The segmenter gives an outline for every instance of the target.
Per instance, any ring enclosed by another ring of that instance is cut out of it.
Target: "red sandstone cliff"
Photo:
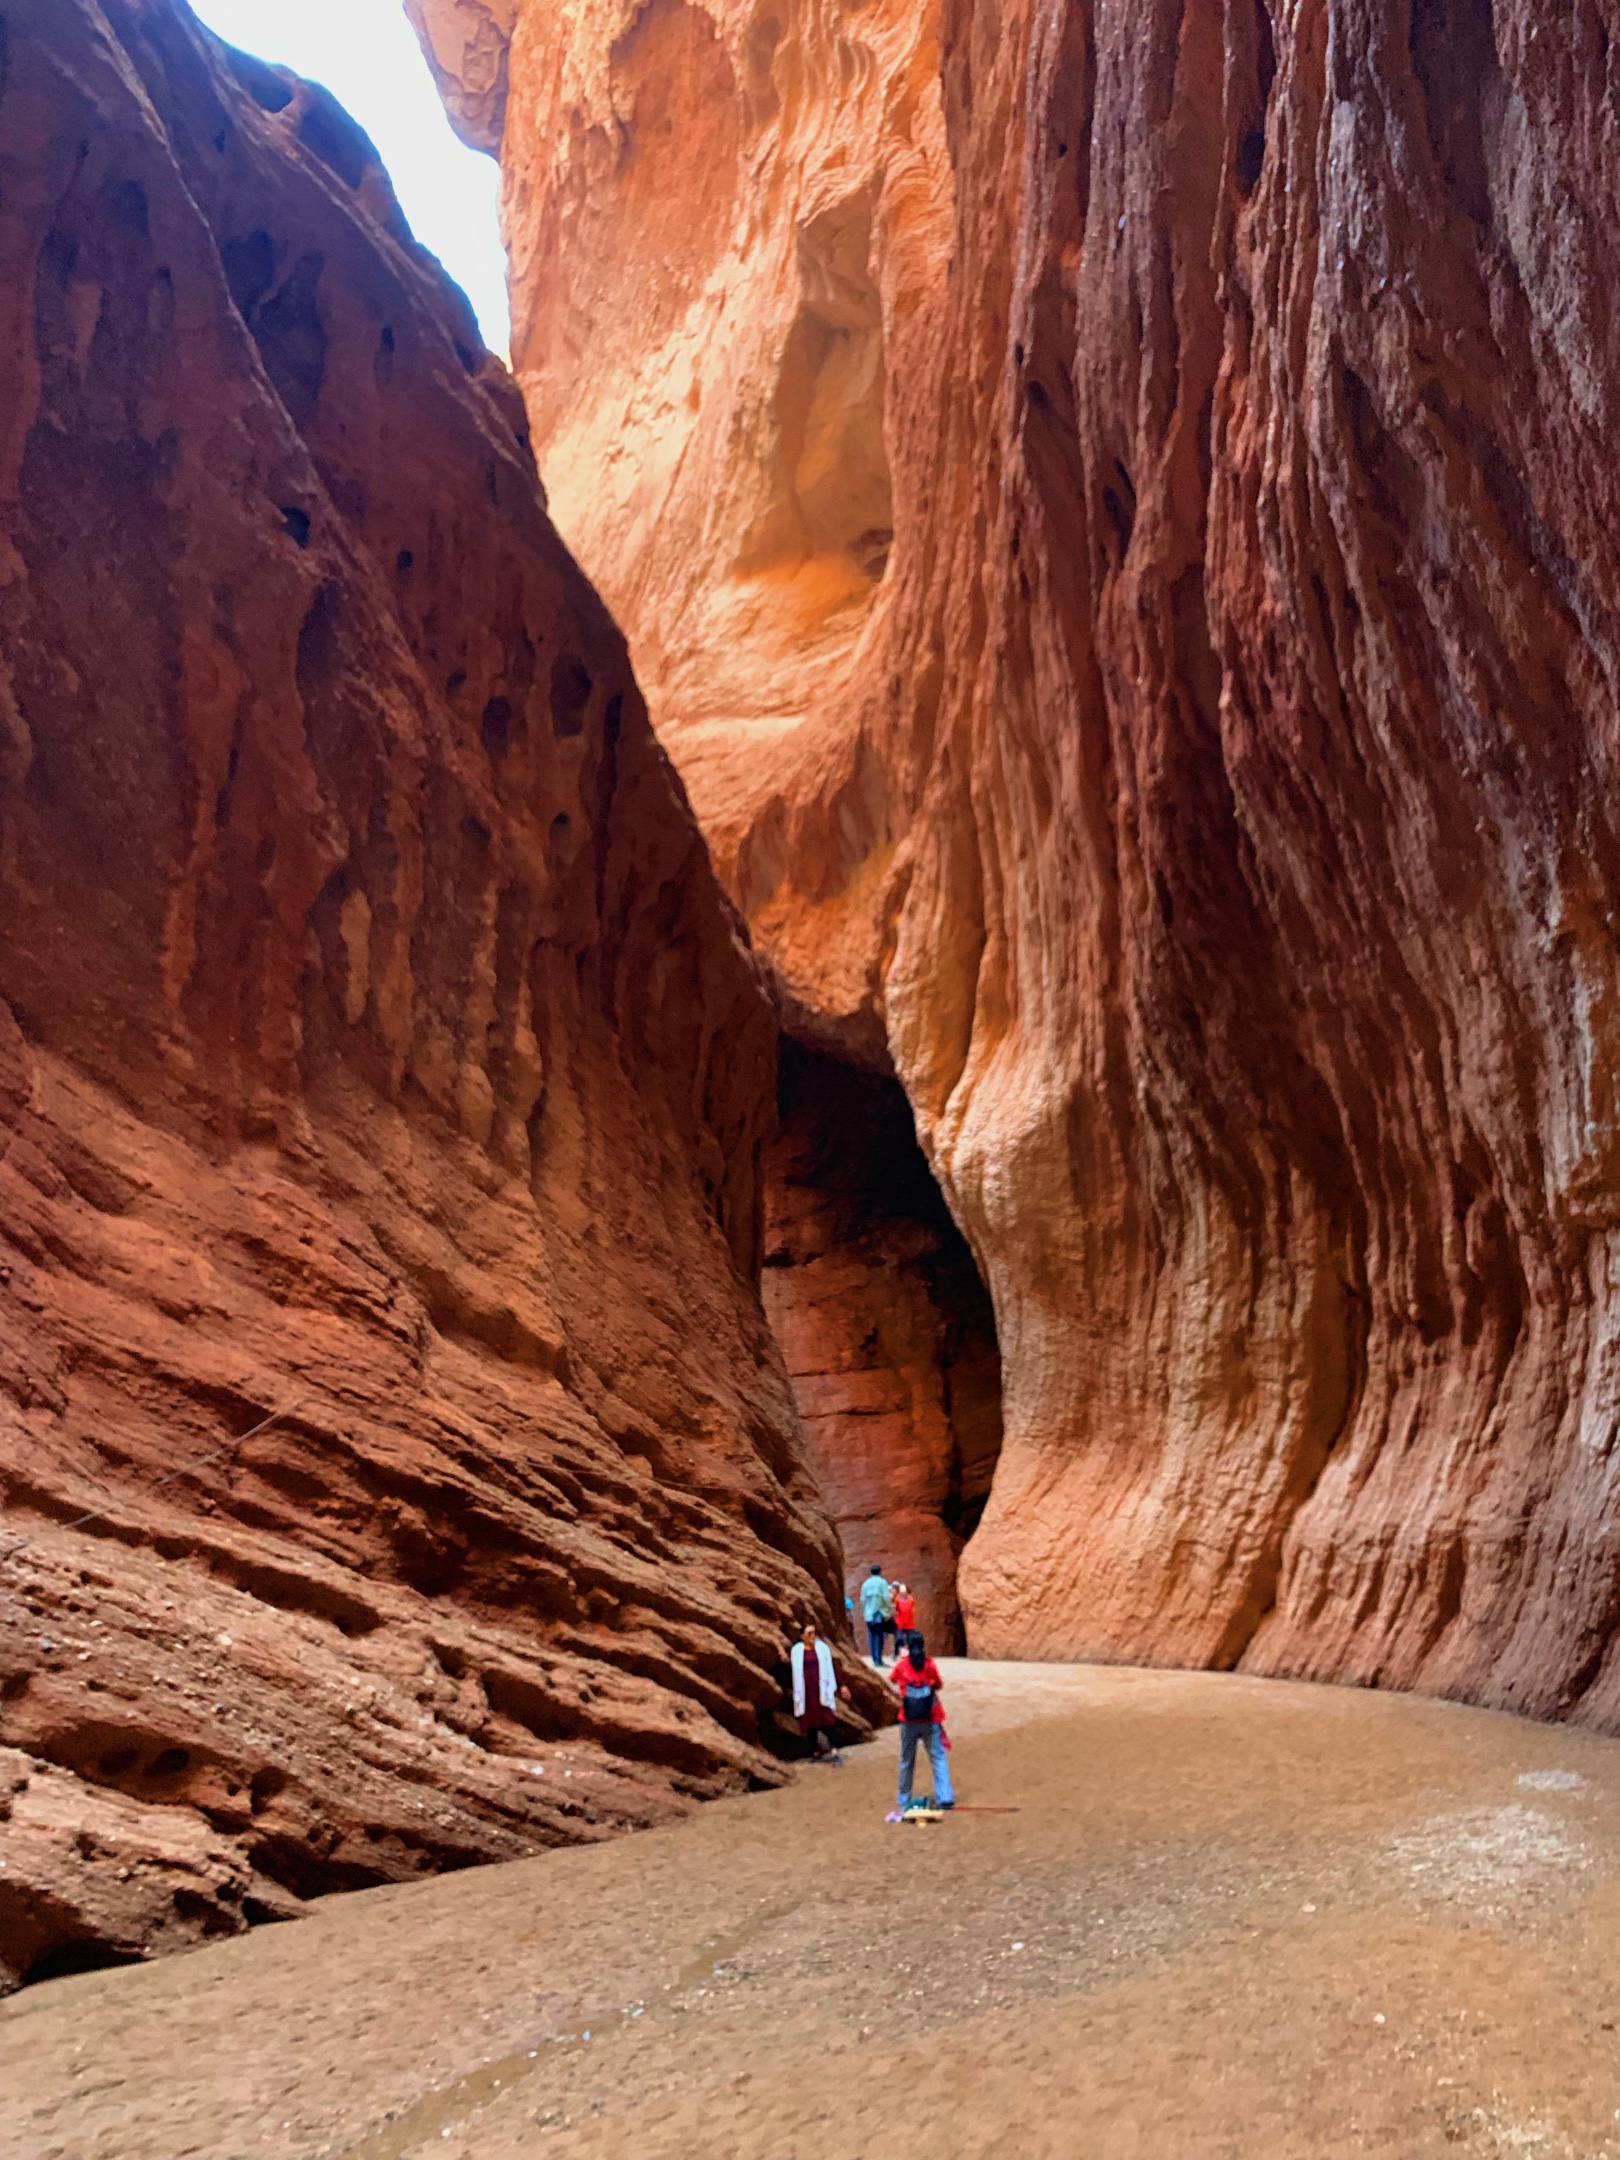
[[[414,247],[367,142],[325,94],[224,52],[168,0],[21,0],[0,33],[0,921],[0,1979],[228,1932],[332,1888],[403,1878],[666,1817],[693,1797],[780,1775],[761,1739],[785,1617],[832,1616],[840,1552],[806,1469],[789,1386],[757,1301],[761,1146],[771,1126],[776,1041],[768,1002],[634,684],[620,636],[547,522],[518,397],[435,264]]]
[[[1612,546],[1620,15],[1611,0],[1575,0],[1552,21],[1532,0],[878,1],[606,0],[560,12],[520,0],[485,136],[500,138],[517,302],[515,356],[559,520],[630,633],[657,723],[806,1032],[892,1054],[930,1158],[993,1292],[1005,1374],[1005,1452],[959,1587],[977,1649],[1172,1659],[1437,1689],[1620,1725],[1619,854],[1613,816],[1620,579]]]

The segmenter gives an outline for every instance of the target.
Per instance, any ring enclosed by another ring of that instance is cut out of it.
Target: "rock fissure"
[[[811,1463],[842,1537],[850,1589],[876,1563],[917,1597],[917,1625],[951,1653],[960,1646],[962,1626],[956,1587],[957,1562],[986,1505],[1000,1448],[1000,1367],[992,1308],[969,1249],[928,1169],[899,1083],[785,1040],[778,1084],[779,1131],[766,1156],[765,1309],[782,1349],[807,1431]]]

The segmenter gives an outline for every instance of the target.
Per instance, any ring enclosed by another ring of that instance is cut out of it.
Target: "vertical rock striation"
[[[560,13],[527,0],[512,31],[502,153],[519,329],[514,351],[559,520],[632,636],[657,722],[807,1040],[888,1045],[930,1159],[992,1290],[1005,1372],[1005,1449],[959,1587],[976,1649],[1195,1661],[1447,1691],[1539,1713],[1620,1725],[1620,1163],[1614,523],[1617,87],[1613,0],[1573,0],[1554,27],[1532,0],[948,0],[599,1]]]
[[[12,0],[0,22],[0,1485],[0,1981],[144,1952],[296,1911],[309,1895],[605,1834],[779,1773],[760,1741],[784,1617],[836,1611],[841,1563],[756,1290],[776,1039],[768,998],[633,681],[620,635],[546,520],[520,400],[453,289],[410,238],[367,141],[323,92],[220,48],[171,0]]]

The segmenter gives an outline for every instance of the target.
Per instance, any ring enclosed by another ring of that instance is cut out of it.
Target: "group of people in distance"
[[[915,1627],[915,1600],[904,1583],[891,1583],[885,1578],[881,1565],[874,1563],[859,1588],[861,1616],[866,1628],[871,1662],[880,1670],[884,1659],[886,1640],[892,1635],[895,1639],[896,1655]]]
[[[911,1805],[917,1750],[925,1747],[931,1768],[935,1808],[949,1811],[954,1805],[940,1673],[915,1625],[915,1602],[904,1584],[890,1584],[876,1564],[860,1586],[861,1610],[873,1664],[881,1671],[888,1637],[893,1636],[897,1655],[888,1677],[897,1694],[902,1737],[897,1801],[888,1821],[902,1821]],[[802,1733],[813,1741],[816,1760],[843,1761],[832,1740],[840,1700],[847,1700],[849,1691],[839,1683],[831,1648],[809,1624],[789,1654],[793,1708]]]

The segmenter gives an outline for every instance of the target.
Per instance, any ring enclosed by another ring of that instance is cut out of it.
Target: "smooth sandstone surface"
[[[772,1124],[775,1020],[677,781],[649,729],[620,636],[545,517],[520,401],[456,292],[410,239],[367,141],[321,91],[226,53],[169,0],[24,0],[7,8],[0,68],[0,1625],[0,1980],[181,1944],[299,1911],[311,1895],[600,1837],[785,1774],[765,1745],[784,1624],[840,1609],[840,1549],[808,1470],[790,1387],[758,1302],[761,1149]]]
[[[628,633],[655,718],[803,1039],[898,1072],[925,1148],[993,1296],[1005,1381],[1005,1441],[988,1510],[959,1570],[970,1644],[988,1655],[1136,1657],[1419,1687],[1613,1727],[1620,1723],[1620,1107],[1617,1103],[1616,572],[1616,21],[1610,0],[1573,0],[1554,28],[1534,0],[1223,0],[1028,1],[519,0],[500,133],[520,375],[555,516]]]

